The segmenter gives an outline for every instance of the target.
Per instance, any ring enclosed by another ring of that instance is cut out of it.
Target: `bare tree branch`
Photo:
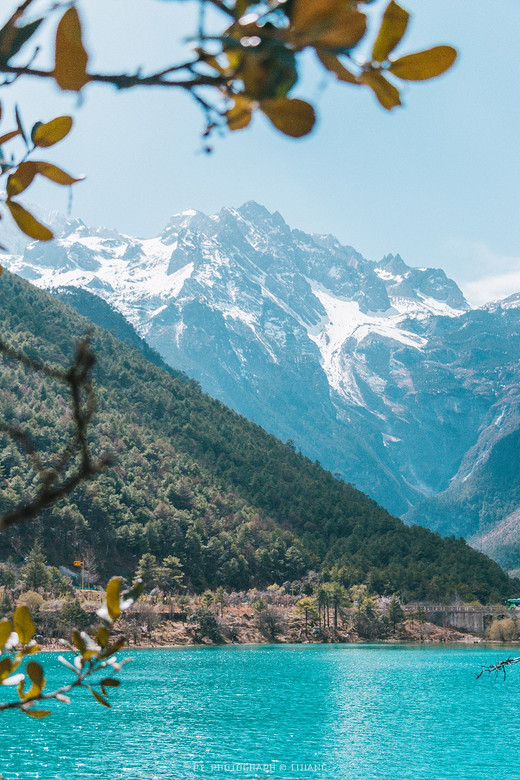
[[[476,675],[478,680],[485,671],[489,673],[502,671],[505,679],[507,669],[513,665],[520,662],[520,657],[513,657],[497,663],[487,666],[483,666],[479,674]]]
[[[88,431],[95,409],[95,398],[91,383],[91,372],[96,362],[87,337],[78,344],[75,359],[68,370],[48,365],[32,359],[0,340],[0,352],[10,359],[49,378],[68,384],[71,399],[72,411],[75,429],[70,441],[62,451],[58,453],[54,464],[45,466],[40,453],[33,444],[29,434],[16,425],[1,424],[0,428],[27,454],[33,467],[40,479],[40,487],[37,493],[15,508],[0,517],[0,531],[35,517],[45,508],[71,492],[83,481],[99,474],[112,461],[106,454],[98,459],[92,457],[88,440]]]

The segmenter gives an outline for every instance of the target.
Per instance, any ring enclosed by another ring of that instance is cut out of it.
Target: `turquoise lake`
[[[111,692],[112,711],[98,705],[87,691],[78,691],[70,705],[52,705],[53,715],[39,722],[12,711],[2,714],[0,771],[4,779],[105,778],[109,780],[236,780],[240,778],[276,778],[282,780],[450,780],[455,777],[464,780],[520,780],[520,664],[505,678],[487,675],[476,681],[480,666],[520,653],[519,648],[346,645],[299,646],[216,647],[134,651],[134,661],[123,668],[121,688]],[[50,686],[67,674],[54,655],[47,655],[45,661]]]

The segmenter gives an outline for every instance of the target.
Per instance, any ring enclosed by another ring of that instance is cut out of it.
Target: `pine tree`
[[[22,568],[22,575],[24,586],[26,590],[37,590],[41,588],[45,589],[49,583],[49,576],[46,565],[46,560],[39,542],[35,542],[34,546],[27,556],[24,566]]]
[[[395,633],[397,624],[403,622],[405,619],[405,615],[402,609],[398,599],[395,593],[392,596],[389,606],[388,613],[388,617],[391,624],[393,632]]]

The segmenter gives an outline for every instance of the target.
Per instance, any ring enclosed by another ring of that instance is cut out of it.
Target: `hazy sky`
[[[402,0],[413,14],[411,28],[399,50],[405,53],[440,43],[454,43],[461,53],[455,69],[436,81],[406,87],[405,107],[390,114],[381,110],[367,90],[329,83],[310,62],[307,69],[307,95],[318,108],[319,122],[311,137],[299,141],[287,140],[258,116],[251,129],[217,140],[211,156],[201,153],[202,117],[189,97],[159,90],[118,93],[112,89],[89,86],[81,106],[74,95],[61,95],[52,86],[21,81],[1,91],[4,110],[3,130],[11,129],[9,107],[17,100],[27,124],[63,113],[74,113],[77,125],[69,138],[46,156],[73,173],[87,173],[87,180],[75,188],[71,212],[93,226],[101,224],[135,235],[152,236],[160,231],[171,214],[192,207],[211,214],[225,205],[237,206],[251,198],[282,214],[289,224],[307,231],[332,233],[373,260],[398,251],[409,264],[441,267],[461,285],[471,301],[477,303],[520,291],[520,155],[518,142],[520,70],[517,62],[520,0],[503,0],[499,5],[483,0]],[[190,3],[155,0],[90,0],[77,4],[85,17],[88,46],[93,53],[92,67],[119,70],[171,65],[179,38],[189,31]],[[67,210],[67,193],[50,184],[34,187],[27,196],[49,209]]]

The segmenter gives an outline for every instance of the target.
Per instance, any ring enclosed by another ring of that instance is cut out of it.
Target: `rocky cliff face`
[[[479,536],[474,520],[457,520],[438,509],[434,499],[441,494],[454,506],[453,493],[469,487],[472,475],[484,467],[498,442],[518,427],[517,398],[520,315],[519,302],[514,298],[503,304],[472,311],[455,283],[439,269],[411,268],[397,254],[373,264],[332,236],[312,235],[290,229],[280,216],[251,201],[238,209],[224,208],[217,216],[188,211],[173,217],[158,238],[142,240],[103,230],[92,230],[76,220],[63,224],[60,238],[50,244],[30,244],[21,255],[8,259],[10,269],[44,287],[80,286],[105,299],[126,317],[167,362],[199,380],[206,391],[285,440],[290,439],[306,454],[359,487],[393,512],[445,531]]]

